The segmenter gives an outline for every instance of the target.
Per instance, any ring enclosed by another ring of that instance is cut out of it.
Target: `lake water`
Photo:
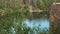
[[[49,17],[48,19],[47,15],[44,15],[40,18],[30,20],[26,18],[24,21],[27,25],[27,26],[32,28],[35,27],[39,26],[39,24],[41,29],[47,28],[48,30],[49,28]],[[33,16],[33,18],[34,18],[34,17]]]

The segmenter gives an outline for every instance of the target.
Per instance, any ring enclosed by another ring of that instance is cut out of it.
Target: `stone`
[[[50,34],[60,34],[60,3],[56,2],[52,4],[50,15]]]

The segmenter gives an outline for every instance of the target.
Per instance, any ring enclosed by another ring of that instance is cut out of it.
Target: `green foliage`
[[[37,7],[42,10],[44,10],[44,6],[45,6],[43,1],[41,0],[39,0],[37,4]]]

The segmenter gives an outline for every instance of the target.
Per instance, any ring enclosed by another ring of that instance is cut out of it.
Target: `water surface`
[[[30,20],[26,18],[24,21],[27,25],[28,26],[32,28],[35,27],[40,26],[41,30],[42,29],[46,28],[49,29],[49,19],[47,15],[43,15],[42,17],[35,19]],[[34,18],[34,17],[33,16],[33,18]]]

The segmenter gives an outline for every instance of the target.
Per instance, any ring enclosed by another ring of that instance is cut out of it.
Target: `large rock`
[[[52,8],[51,6],[50,18],[50,34],[60,34],[60,3],[53,3]]]

